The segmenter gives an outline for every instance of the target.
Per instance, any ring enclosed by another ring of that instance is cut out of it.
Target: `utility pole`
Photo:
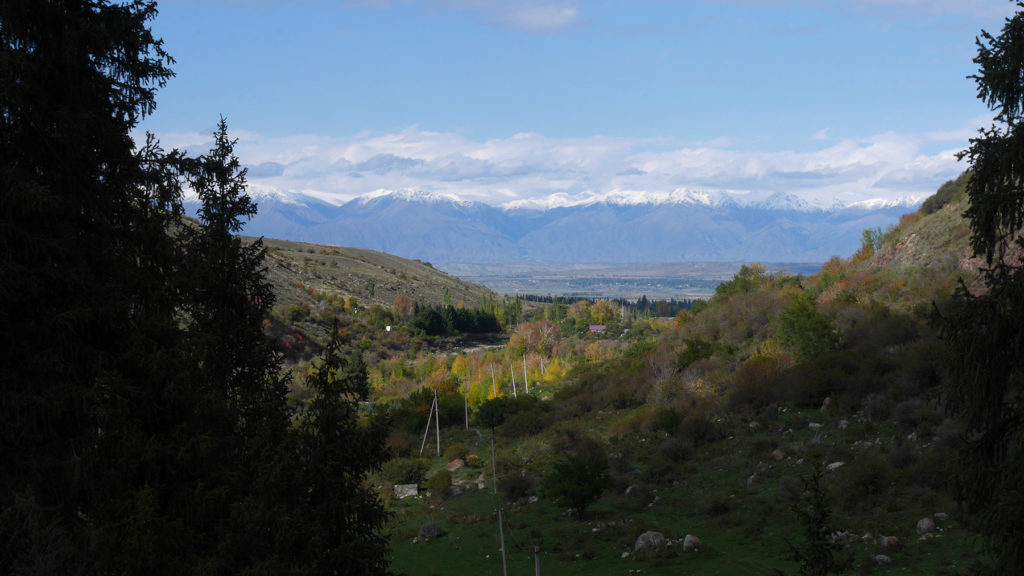
[[[441,455],[440,445],[439,422],[439,404],[437,392],[435,388],[434,393],[434,401],[435,421],[435,425],[437,441],[437,456],[440,457]]]
[[[508,576],[506,554],[503,530],[502,509],[499,505],[498,512],[499,530],[501,545],[501,549],[503,568],[503,572],[504,576]]]
[[[525,353],[523,357],[524,374],[524,378],[526,390],[526,393],[529,394],[529,389],[528,376],[526,356]]]
[[[514,374],[514,370],[512,364],[510,364],[510,372],[512,380],[512,384],[514,396],[514,398],[517,398],[516,385]]]
[[[493,364],[492,365],[491,363],[490,368],[492,375],[492,394],[494,398],[497,398],[496,382]]]
[[[427,436],[429,433],[429,426],[431,422],[431,419],[434,414],[436,403],[436,389],[435,392],[435,396],[434,400],[431,405],[430,411],[428,413],[428,421],[426,425],[424,436],[421,445],[420,456],[422,456],[423,451],[425,447],[425,443]]]

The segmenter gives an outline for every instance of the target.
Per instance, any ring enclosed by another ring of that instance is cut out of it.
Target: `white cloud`
[[[579,5],[581,0],[381,0],[348,0],[348,6],[384,10],[392,9],[398,3],[422,7],[427,13],[441,10],[447,10],[472,13],[489,23],[499,26],[532,31],[551,31],[568,28],[579,24],[581,15]]]
[[[829,128],[827,127],[820,130],[811,136],[812,140],[823,141],[831,139],[828,134]]]
[[[239,139],[236,152],[244,164],[252,168],[248,182],[261,192],[306,193],[338,203],[379,190],[413,189],[495,204],[526,204],[575,203],[628,191],[629,197],[663,197],[678,190],[713,190],[757,200],[782,191],[819,205],[926,195],[966,168],[954,158],[977,124],[924,134],[885,133],[863,138],[821,141],[822,146],[808,151],[782,150],[752,150],[727,138],[700,144],[633,138],[551,138],[535,133],[516,134],[506,138],[475,142],[458,134],[424,131],[414,127],[394,134],[363,134],[338,138],[311,135],[271,138],[241,131],[232,134]],[[195,154],[207,150],[210,135],[195,133],[163,136],[165,147],[185,147]]]

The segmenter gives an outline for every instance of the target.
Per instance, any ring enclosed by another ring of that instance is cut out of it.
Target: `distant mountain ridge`
[[[370,249],[424,261],[462,263],[527,262],[550,263],[631,263],[685,261],[762,261],[819,262],[857,250],[863,230],[887,227],[918,203],[914,200],[863,202],[847,206],[817,207],[789,194],[777,194],[760,202],[741,203],[727,194],[686,190],[656,196],[623,193],[545,208],[522,205],[497,206],[464,200],[449,195],[405,190],[367,194],[339,205],[301,194],[254,194],[260,213],[244,228],[247,235]]]

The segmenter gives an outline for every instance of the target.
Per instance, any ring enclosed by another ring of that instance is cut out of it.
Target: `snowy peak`
[[[891,208],[913,208],[923,202],[924,198],[918,197],[899,197],[897,198],[882,198],[870,199],[851,203],[846,206],[847,208],[869,210],[879,210]]]
[[[402,201],[419,204],[442,204],[446,203],[467,206],[473,203],[464,201],[452,194],[448,194],[411,189],[391,190],[381,189],[357,197],[352,201],[365,206],[375,201],[386,200]]]

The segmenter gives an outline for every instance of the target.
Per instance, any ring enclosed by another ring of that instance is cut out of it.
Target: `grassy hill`
[[[316,303],[309,291],[329,292],[345,299],[355,298],[360,306],[378,305],[390,310],[399,294],[424,303],[441,304],[447,291],[453,304],[461,303],[471,307],[480,305],[485,297],[494,298],[494,293],[486,288],[462,280],[434,268],[430,263],[406,259],[376,251],[270,239],[264,239],[268,252],[268,265],[269,277],[281,304],[286,305],[295,302]]]
[[[388,442],[397,457],[375,478],[391,511],[395,569],[405,574],[502,573],[497,516],[501,508],[510,573],[525,573],[533,568],[535,546],[545,574],[751,574],[798,573],[793,550],[807,551],[815,533],[851,573],[904,574],[966,574],[982,553],[975,535],[958,521],[951,483],[962,424],[945,413],[941,401],[948,351],[930,322],[932,303],[944,299],[959,279],[976,280],[976,263],[968,258],[963,196],[954,187],[948,198],[906,218],[890,231],[868,231],[860,252],[846,259],[836,258],[811,277],[770,274],[757,265],[744,267],[734,279],[721,285],[704,310],[672,320],[635,321],[613,334],[574,334],[555,313],[521,325],[504,350],[461,354],[435,361],[423,391],[390,405],[395,428]],[[607,464],[605,489],[580,521],[550,489],[583,445],[595,445],[588,458]],[[499,379],[495,401],[487,366],[537,365],[538,357],[550,366],[557,360],[573,366],[564,376],[541,380],[533,367],[531,399]],[[441,394],[441,457],[431,431],[423,459],[419,453],[433,390]],[[811,481],[817,469],[828,512],[816,533],[804,515],[814,500]],[[432,495],[396,500],[390,486],[411,481],[434,488]],[[637,537],[648,530],[661,532],[668,541],[655,550],[635,551]],[[476,426],[465,429],[461,388],[469,389]],[[419,528],[435,523],[445,535],[425,542],[415,540]],[[705,542],[700,552],[684,552],[682,542],[689,533]],[[445,468],[457,456],[469,464],[447,475]],[[557,336],[541,344],[529,335],[543,332]],[[489,423],[494,425],[496,456],[491,459]],[[493,493],[492,467],[497,470],[498,494]]]

